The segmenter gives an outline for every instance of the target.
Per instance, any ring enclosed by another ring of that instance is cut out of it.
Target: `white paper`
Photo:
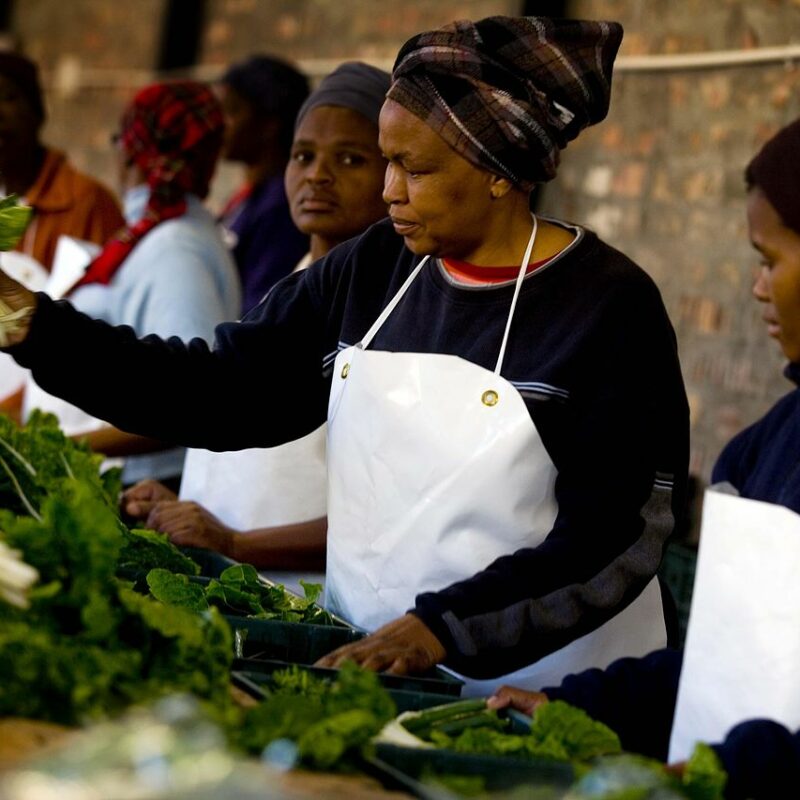
[[[0,252],[0,265],[6,273],[32,291],[41,291],[48,280],[48,272],[42,264],[27,254],[15,251]]]
[[[44,290],[50,296],[54,299],[62,299],[84,275],[87,267],[102,248],[97,244],[61,234],[57,241],[55,253],[50,275]]]
[[[669,762],[686,760],[697,741],[720,743],[731,728],[741,721],[767,717],[794,729],[800,726],[800,682],[797,677],[800,666],[800,515],[784,507],[724,494],[711,487],[705,493],[696,577],[670,746]]]

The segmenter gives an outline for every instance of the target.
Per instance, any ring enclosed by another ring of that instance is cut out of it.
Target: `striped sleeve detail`
[[[572,631],[571,640],[590,631],[581,629],[581,622],[588,610],[607,614],[609,619],[622,609],[632,585],[640,585],[643,589],[655,575],[660,564],[664,547],[674,528],[675,521],[672,506],[671,476],[657,475],[650,496],[640,512],[645,524],[642,535],[628,548],[585,583],[567,585],[545,596],[522,600],[505,608],[459,620],[452,612],[446,612],[442,617],[460,653],[470,657],[491,648],[509,648],[518,645],[526,630],[557,637]]]
[[[565,400],[569,399],[570,394],[568,390],[544,383],[533,381],[509,381],[519,392],[522,396],[540,396]]]
[[[324,375],[331,370],[337,356],[339,352],[346,349],[352,345],[339,341],[337,347],[337,349],[325,355],[322,360],[322,371]]]

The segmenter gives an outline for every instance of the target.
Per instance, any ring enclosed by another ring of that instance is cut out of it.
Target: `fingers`
[[[504,708],[513,708],[531,716],[538,706],[549,701],[545,693],[529,691],[510,686],[501,686],[487,701],[487,707],[496,710]]]
[[[124,492],[121,499],[121,507],[124,512],[135,519],[146,519],[158,502],[169,501],[176,501],[178,496],[162,484],[154,480],[144,480],[131,487]]]

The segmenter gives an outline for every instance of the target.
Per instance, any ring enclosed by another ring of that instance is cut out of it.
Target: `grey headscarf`
[[[344,62],[321,81],[318,87],[311,93],[298,112],[295,124],[296,131],[307,112],[319,106],[335,106],[347,108],[357,112],[377,126],[379,113],[390,85],[391,79],[388,73],[364,62]]]

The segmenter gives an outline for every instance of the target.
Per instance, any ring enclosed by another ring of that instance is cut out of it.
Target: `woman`
[[[238,268],[242,284],[242,314],[246,313],[260,301],[275,282],[289,273],[295,263],[308,249],[308,239],[293,225],[284,188],[283,173],[289,157],[294,121],[309,92],[308,79],[288,63],[270,56],[255,55],[230,66],[220,80],[221,100],[226,120],[223,159],[245,165],[245,182],[228,202],[221,215],[221,222]]]
[[[800,120],[796,120],[768,141],[746,169],[748,226],[752,244],[761,260],[752,292],[763,307],[769,335],[776,339],[789,362],[784,373],[794,383],[800,383],[800,160]],[[683,654],[673,650],[662,650],[640,660],[622,659],[604,672],[593,670],[567,678],[562,685],[531,693],[504,686],[489,703],[496,709],[510,705],[529,713],[547,699],[561,699],[585,709],[619,733],[623,747],[664,761],[667,757]],[[763,418],[738,435],[725,447],[713,471],[713,482],[729,481],[744,498],[784,505],[800,513],[800,474],[797,467],[800,442],[800,388],[796,388],[777,403]],[[729,776],[725,798],[773,798],[786,796],[786,786],[795,785],[800,777],[800,731],[792,733],[778,723],[764,719],[742,722],[730,731],[724,741],[714,746]]]
[[[688,412],[671,327],[654,283],[629,260],[580,227],[530,216],[531,187],[554,176],[560,148],[607,113],[612,65],[622,33],[616,23],[498,17],[476,22],[459,22],[409,40],[399,55],[379,123],[381,148],[388,161],[384,192],[391,219],[334,249],[307,271],[283,280],[242,324],[219,327],[213,353],[199,343],[137,343],[131,334],[98,325],[4,280],[0,294],[10,307],[29,313],[10,334],[15,357],[50,387],[132,429],[211,449],[268,446],[307,434],[327,418],[329,482],[326,603],[359,626],[380,631],[324,663],[350,656],[374,670],[420,671],[440,661],[480,679],[523,669],[528,684],[662,646],[666,638],[661,596],[654,577],[686,479]],[[53,365],[67,339],[95,360],[112,361],[101,386],[85,386],[89,371],[80,369],[64,382]],[[119,399],[122,375],[146,370],[167,391],[131,404]]]
[[[220,105],[208,87],[191,82],[154,84],[139,91],[123,113],[117,141],[119,176],[127,225],[112,238],[67,295],[70,302],[82,312],[112,324],[131,326],[137,334],[212,339],[215,325],[237,317],[240,291],[233,263],[220,238],[213,219],[201,202],[207,195],[222,143],[223,121]],[[110,456],[125,456],[123,482],[129,485],[148,475],[174,481],[181,475],[184,449],[165,446],[162,441],[135,436],[91,417],[48,394],[30,380],[25,391],[24,416],[37,407],[58,415],[67,433],[87,439],[92,449]],[[145,373],[132,375],[126,394],[135,396],[146,391],[159,392]]]
[[[156,481],[146,481],[126,491],[122,507],[128,514],[169,535],[176,544],[210,548],[242,561],[264,568],[301,571],[325,569],[326,497],[325,426],[307,436],[276,448],[243,450],[229,453],[189,450],[185,464],[179,499]],[[391,79],[387,73],[363,63],[347,62],[325,78],[300,109],[285,179],[292,217],[299,230],[310,236],[310,251],[297,268],[323,257],[337,244],[356,235],[387,215],[381,195],[386,164],[378,148],[378,115]],[[286,573],[274,576],[285,583],[294,577]]]

